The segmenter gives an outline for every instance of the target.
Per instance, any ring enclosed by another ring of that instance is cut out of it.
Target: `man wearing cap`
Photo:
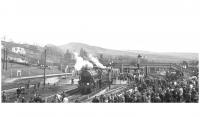
[[[2,98],[2,102],[6,102],[7,100],[7,94],[6,96],[5,91],[3,91]]]

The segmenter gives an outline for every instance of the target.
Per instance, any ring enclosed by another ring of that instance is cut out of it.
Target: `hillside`
[[[43,73],[43,68],[42,70],[39,66],[35,66],[38,64],[38,61],[42,61],[44,60],[43,57],[44,47],[37,46],[35,45],[25,44],[21,44],[13,42],[9,42],[1,41],[2,48],[1,49],[2,54],[1,57],[3,61],[4,54],[3,56],[4,51],[3,47],[7,47],[6,48],[8,52],[8,61],[10,58],[10,60],[7,65],[7,70],[3,70],[3,63],[2,66],[1,75],[2,79],[4,79],[12,77],[17,77],[17,72],[18,70],[21,71],[21,75],[22,77],[27,76],[42,75]],[[62,51],[57,47],[55,46],[48,45],[45,47],[47,51],[47,65],[53,65],[53,63],[59,63],[60,61],[60,57],[64,56],[63,55]],[[46,74],[61,73],[63,73],[57,68],[59,67],[51,67],[51,69],[46,69]],[[25,52],[24,54],[17,53],[12,49],[16,47],[24,48]],[[20,64],[19,61],[11,61],[11,58],[17,58],[17,60],[22,59],[27,61],[29,65]],[[10,62],[12,63],[9,63]]]
[[[100,47],[93,46],[81,43],[73,43],[75,42],[59,46],[63,51],[66,51],[68,49],[72,51],[74,51],[79,52],[81,48],[82,48],[87,51],[87,52],[95,55],[97,54],[101,54],[101,53],[105,55],[120,56],[130,56],[135,57],[138,55],[135,53],[130,52],[126,51],[122,51],[118,50],[107,49]]]
[[[199,58],[198,53],[178,53],[168,52],[162,53],[145,51],[137,50],[123,50],[125,51],[108,49],[105,48],[94,46],[89,45],[81,43],[77,43],[73,42],[74,43],[70,43],[63,45],[59,46],[51,45],[53,44],[48,44],[46,45],[47,53],[47,62],[54,63],[59,63],[61,59],[68,48],[70,51],[74,51],[79,52],[81,48],[82,48],[91,54],[96,55],[102,54],[106,56],[112,56],[114,57],[119,56],[123,56],[130,57],[134,59],[140,54],[149,61],[158,62],[179,62],[185,60],[187,61],[192,60],[198,60]],[[28,61],[32,61],[34,63],[38,62],[36,61],[40,59],[41,59],[44,51],[44,47],[37,46],[33,45],[25,44],[20,44],[12,42],[7,42],[1,41],[2,45],[6,45],[7,49],[8,47],[9,52],[8,56],[20,58],[24,58],[28,60]],[[26,53],[26,55],[24,56],[20,56],[12,52],[12,47],[20,47],[25,49]]]
[[[8,52],[8,57],[19,58],[27,60],[29,63],[33,64],[37,64],[39,59],[40,60],[43,59],[44,51],[45,47],[47,51],[47,62],[52,63],[59,63],[60,61],[60,59],[63,55],[64,54],[61,49],[56,46],[52,45],[49,44],[44,47],[34,45],[26,44],[21,44],[13,42],[0,41],[2,46],[7,48]],[[19,47],[24,49],[25,50],[25,54],[23,55],[18,54],[13,52],[12,49],[13,48],[15,47]],[[2,53],[3,53],[3,49],[1,48]]]
[[[170,52],[161,52],[163,53],[159,52],[154,52],[139,50],[128,50],[129,52],[133,52],[142,53],[146,55],[158,55],[167,56],[173,58],[181,58],[179,59],[183,58],[182,59],[194,60],[198,60],[198,58],[199,58],[197,53],[184,53]]]
[[[59,46],[63,51],[66,51],[66,49],[70,49],[68,50],[79,52],[81,48],[84,48],[87,52],[95,55],[100,54],[115,56],[127,56],[131,57],[136,58],[138,54],[140,54],[146,58],[150,61],[159,62],[179,62],[185,60],[187,61],[192,60],[198,60],[198,53],[172,53],[174,52],[166,53],[160,53],[144,51],[136,50],[131,50],[125,51],[115,50],[107,49],[99,47],[89,45],[81,43],[73,43],[75,42]]]
[[[41,50],[42,52],[42,47],[33,45],[25,44],[21,44],[13,42],[11,42],[1,41],[1,43],[3,46],[7,48],[8,52],[8,56],[16,57],[20,57],[19,55],[12,52],[12,48],[15,47],[17,47],[24,48],[24,49],[26,52],[25,56],[28,58],[40,58]]]

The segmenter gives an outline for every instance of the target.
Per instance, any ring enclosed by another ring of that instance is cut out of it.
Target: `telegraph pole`
[[[11,65],[11,71],[10,76],[12,79],[12,62]]]
[[[8,52],[5,46],[4,49],[4,54],[3,65],[3,69],[6,69],[7,71],[7,64],[8,60],[6,59],[8,59],[7,54],[8,56]]]
[[[44,55],[44,88],[45,86],[46,75],[45,71],[46,73],[46,50],[45,48]]]
[[[6,48],[5,52],[6,50],[6,58],[5,56],[6,62],[6,72],[7,70],[8,57],[8,50]]]
[[[5,69],[5,55],[6,57],[5,53],[6,54],[5,50],[5,46],[3,50],[4,55],[3,62],[3,69]]]
[[[4,56],[3,61],[3,71],[5,69],[5,65],[6,53],[6,42],[5,41],[6,37],[4,36],[3,38],[5,43],[3,51]]]

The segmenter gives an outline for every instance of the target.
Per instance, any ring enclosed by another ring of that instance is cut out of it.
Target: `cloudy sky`
[[[12,40],[17,42],[30,43],[36,43],[40,45],[51,44],[60,45],[72,42],[81,42],[106,48],[122,50],[141,50],[161,52],[199,52],[200,26],[200,0],[101,0],[97,1],[91,0],[68,0],[70,1],[62,0],[3,0],[0,4],[0,36],[1,40],[5,35],[7,40]]]

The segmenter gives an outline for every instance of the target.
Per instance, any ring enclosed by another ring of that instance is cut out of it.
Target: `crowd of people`
[[[57,94],[53,96],[53,98],[49,101],[52,103],[68,103],[69,101],[69,99],[67,97],[65,92],[64,91],[60,94]]]
[[[31,93],[35,94],[28,99],[27,98],[27,91],[26,93],[27,88],[25,87],[20,87],[22,86],[18,87],[16,90],[16,94],[15,92],[16,95],[9,96],[5,91],[3,91],[2,96],[2,101],[3,103],[8,102],[23,103],[29,103],[27,102],[32,103],[40,103],[45,102],[36,90],[32,90],[34,91]]]
[[[2,102],[4,103],[8,102],[23,103],[44,103],[45,101],[45,99],[41,97],[40,93],[39,95],[39,90],[41,85],[40,82],[35,84],[30,85],[30,79],[27,84],[21,85],[17,88],[13,96],[13,93],[9,93],[5,91],[2,91]],[[47,88],[50,88],[50,84],[48,82]],[[53,86],[55,87],[55,82]],[[35,95],[32,95],[33,94]]]
[[[171,102],[176,103],[180,103],[184,102],[189,103],[198,103],[199,99],[199,80],[196,76],[196,78],[190,79],[179,79],[171,81],[169,81],[162,79],[148,79],[150,78],[137,79],[137,78],[132,80],[129,87],[117,93],[113,94],[96,96],[92,101],[94,103],[166,103],[164,102],[169,103]]]
[[[15,99],[14,103],[42,103],[46,101],[44,100],[43,100],[39,94],[35,94],[32,98],[31,96],[30,99],[26,99],[24,96],[20,95],[17,94],[17,98]],[[11,101],[7,99],[9,98],[8,97],[4,91],[3,92],[2,97],[2,101],[3,103]]]

